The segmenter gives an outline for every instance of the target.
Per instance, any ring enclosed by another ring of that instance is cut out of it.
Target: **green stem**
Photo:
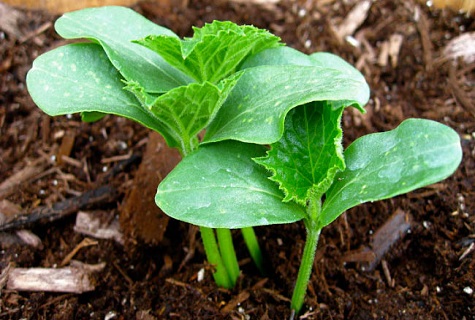
[[[219,228],[216,229],[219,246],[220,251],[223,262],[227,271],[233,288],[236,283],[240,272],[238,263],[234,247],[231,233],[230,229]]]
[[[295,311],[295,315],[299,313],[303,305],[307,289],[308,284],[312,270],[315,254],[317,247],[320,233],[322,229],[315,229],[311,228],[307,228],[307,236],[305,245],[300,266],[295,286],[292,297],[291,304],[291,310]]]
[[[213,271],[213,276],[216,283],[219,286],[230,289],[234,286],[223,263],[216,239],[213,229],[205,227],[200,227],[200,230],[203,243],[208,262],[216,267],[214,273]]]
[[[214,231],[212,228],[200,227],[200,230],[205,251],[208,262],[214,266],[215,270],[213,273],[214,280],[218,286],[230,289],[233,288],[239,276],[239,267],[232,240],[230,229],[217,229],[217,233],[219,244],[219,248],[216,239]],[[196,149],[198,145],[198,140],[196,136],[192,139],[184,139],[180,151],[183,158]]]
[[[252,258],[255,264],[263,276],[266,274],[264,265],[264,261],[260,247],[255,233],[253,228],[252,227],[249,227],[241,229],[244,240]]]
[[[291,309],[295,314],[299,313],[303,305],[311,273],[319,238],[322,228],[318,225],[318,220],[321,210],[321,199],[318,197],[310,195],[307,207],[307,217],[304,219],[307,235],[301,262],[296,282],[291,301]]]

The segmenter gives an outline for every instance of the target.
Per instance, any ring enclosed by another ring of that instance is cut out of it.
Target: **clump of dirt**
[[[363,116],[352,110],[345,111],[343,122],[346,144],[364,134],[392,129],[406,118],[417,117],[435,120],[454,128],[460,135],[464,153],[463,162],[454,175],[442,182],[397,198],[363,205],[350,210],[322,232],[302,318],[315,319],[474,319],[475,259],[475,225],[474,188],[475,184],[473,90],[473,62],[444,57],[444,48],[459,35],[475,31],[473,18],[448,11],[434,10],[413,1],[373,1],[355,30],[342,37],[340,28],[355,5],[355,1],[283,1],[261,5],[236,1],[190,0],[173,8],[143,3],[133,8],[152,20],[173,30],[181,36],[189,36],[193,25],[200,26],[215,19],[232,21],[268,29],[290,46],[305,52],[328,51],[339,55],[359,68],[365,76],[372,90],[371,99]],[[181,222],[170,220],[161,242],[145,241],[129,232],[127,246],[112,240],[98,240],[97,244],[80,249],[74,256],[75,260],[90,264],[105,262],[105,268],[97,274],[95,291],[80,294],[13,291],[5,288],[1,280],[0,317],[6,319],[159,319],[163,318],[204,319],[280,319],[290,317],[289,300],[296,277],[305,238],[304,226],[300,224],[255,228],[270,267],[268,276],[264,279],[251,263],[239,232],[233,232],[243,273],[235,290],[223,290],[215,286],[199,240],[196,231]],[[134,156],[139,157],[145,152],[149,131],[127,120],[109,116],[94,124],[82,123],[77,116],[51,118],[42,113],[31,100],[26,90],[25,75],[34,59],[43,52],[66,43],[55,34],[52,24],[57,17],[42,12],[16,11],[14,19],[0,26],[0,53],[0,184],[18,173],[14,188],[0,188],[0,201],[25,213],[56,204],[107,184],[115,189],[118,195],[87,210],[100,209],[118,217],[131,190],[137,186],[136,172],[140,161],[129,161]],[[52,221],[38,221],[26,227],[41,241],[35,247],[24,243],[15,231],[3,232],[1,240],[0,267],[3,272],[9,265],[24,268],[58,266],[86,236],[74,231],[74,214]],[[359,249],[370,245],[376,233],[396,212],[401,212],[412,217],[410,231],[393,244],[373,271],[362,270],[366,258]],[[198,281],[197,272],[205,269],[204,281]],[[68,155],[62,163],[57,162],[57,154]]]

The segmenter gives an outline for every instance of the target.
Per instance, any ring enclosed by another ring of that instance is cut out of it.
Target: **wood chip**
[[[362,269],[366,271],[373,271],[378,264],[386,254],[391,247],[404,236],[411,227],[412,217],[400,209],[397,209],[390,217],[375,233],[370,245],[371,251],[374,252],[375,256],[374,260],[366,264],[363,264]]]
[[[24,244],[28,245],[35,248],[42,249],[43,245],[41,239],[35,234],[29,230],[28,230],[22,229],[24,230],[16,230],[15,232],[16,236],[18,236]]]
[[[102,270],[106,264],[100,264],[98,268],[91,268],[87,265],[73,267],[57,268],[12,268],[8,274],[7,289],[11,290],[24,291],[53,292],[58,292],[81,293],[95,290],[96,282],[92,274],[98,269]]]
[[[4,199],[13,193],[17,190],[16,188],[23,183],[28,181],[33,178],[40,173],[46,168],[47,164],[43,161],[38,163],[27,166],[21,170],[17,172],[5,180],[0,184],[0,199]]]
[[[1,27],[9,36],[17,38],[23,37],[18,27],[19,21],[24,15],[18,10],[6,5],[2,1],[0,4],[0,15]]]
[[[112,239],[116,241],[121,244],[123,244],[123,236],[120,230],[120,225],[118,220],[114,218],[114,215],[107,212],[97,211],[87,212],[83,211],[79,211],[77,214],[74,229],[76,232],[90,236],[99,239]],[[109,218],[105,218],[104,215],[112,216]]]
[[[241,292],[240,293],[228,302],[228,304],[221,309],[221,312],[225,314],[229,313],[235,309],[238,305],[245,301],[250,297],[250,293],[246,290]]]
[[[149,140],[141,163],[135,175],[133,182],[133,186],[125,197],[123,206],[120,207],[120,224],[124,235],[126,247],[132,250],[137,247],[137,243],[154,244],[160,243],[163,238],[169,219],[156,205],[154,201],[157,186],[166,175],[174,168],[181,158],[177,150],[168,147],[165,142],[162,136],[157,133],[152,131],[149,135]]]
[[[370,8],[373,2],[370,0],[366,0],[362,1],[358,1],[357,3],[349,13],[344,20],[339,26],[334,26],[334,31],[339,41],[343,42],[347,36],[353,35],[358,28],[366,19]]]
[[[63,161],[63,156],[69,157],[73,148],[75,140],[75,134],[71,131],[67,131],[65,135],[62,138],[60,146],[56,155],[56,160],[58,165],[62,165]]]
[[[361,264],[361,269],[364,271],[373,271],[379,263],[384,257],[390,248],[402,238],[409,230],[412,224],[412,217],[400,209],[397,209],[389,218],[375,233],[369,246],[364,246],[361,248],[347,252],[342,258],[342,262],[357,262]]]
[[[456,60],[460,58],[464,60],[468,64],[475,62],[475,32],[468,32],[460,35],[451,40],[444,48],[442,53],[445,60]]]
[[[8,222],[14,219],[15,216],[21,212],[21,207],[6,199],[2,199],[4,200],[0,200],[0,225]]]
[[[10,262],[5,268],[4,267],[2,271],[0,274],[0,295],[1,297],[1,292],[5,286],[7,282],[8,278],[8,275],[12,266]]]
[[[403,36],[400,34],[392,34],[389,39],[389,51],[388,51],[392,67],[395,68],[397,67],[400,49],[402,45],[403,40]]]

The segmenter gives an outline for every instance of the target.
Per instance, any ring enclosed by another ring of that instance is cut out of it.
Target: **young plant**
[[[360,107],[367,101],[359,94],[366,89],[366,84],[360,75],[347,77],[346,71],[319,65],[314,61],[308,61],[299,66],[262,66],[258,60],[246,62],[257,54],[273,48],[282,47],[279,38],[266,31],[250,26],[238,26],[230,22],[216,21],[201,28],[195,28],[193,38],[180,39],[168,29],[158,26],[129,9],[120,7],[103,7],[67,13],[56,21],[55,28],[60,35],[67,39],[87,39],[91,42],[70,44],[57,48],[37,58],[27,76],[27,85],[33,100],[50,116],[79,113],[84,121],[97,121],[107,114],[119,115],[136,121],[162,134],[169,146],[177,148],[185,158],[200,146],[199,133],[204,129],[208,130],[208,141],[223,139],[220,135],[224,132],[230,138],[241,130],[248,133],[250,142],[259,137],[251,131],[255,126],[253,120],[271,124],[283,120],[283,115],[267,114],[268,110],[288,110],[302,103],[318,100],[345,100]],[[202,239],[209,262],[216,266],[215,279],[220,286],[231,288],[236,281],[239,271],[229,228],[217,228],[216,232],[204,224],[198,224],[201,228]],[[249,226],[242,230],[245,241],[259,269],[263,270],[262,258],[253,228]],[[230,125],[217,116],[225,103],[230,111],[249,106],[256,110],[244,117],[240,116]],[[328,82],[329,77],[337,79],[335,83]],[[343,87],[348,94],[340,94]],[[237,130],[232,129],[237,124]]]
[[[274,77],[272,83],[254,88],[258,92],[251,103],[247,98],[249,90],[237,90],[239,82],[226,101],[205,136],[207,143],[179,164],[157,188],[156,202],[168,215],[187,222],[212,228],[243,228],[254,226],[289,223],[302,220],[308,234],[291,302],[292,314],[298,314],[302,307],[321,230],[348,209],[363,203],[390,198],[445,179],[453,173],[461,162],[462,152],[458,134],[450,128],[434,121],[419,119],[408,119],[391,131],[366,135],[356,140],[343,152],[341,120],[344,107],[354,102],[348,101],[344,87],[340,87],[341,99],[303,99],[298,107],[268,88],[285,78],[281,73],[281,78]],[[279,65],[287,72],[302,65],[331,66],[354,80],[360,79],[358,72],[338,58],[327,54],[315,54],[308,57],[287,48],[265,50],[249,59],[243,67],[261,66],[250,70],[241,77],[252,75],[254,70],[262,71],[262,63]],[[271,96],[277,95],[272,108],[267,109],[263,96],[266,92]],[[331,88],[339,86],[339,76],[323,78]],[[364,89],[355,94],[365,100],[367,96]],[[269,149],[256,144],[271,144]],[[303,96],[308,88],[298,92]],[[300,87],[305,87],[306,82],[302,81]],[[240,141],[222,141],[230,139]]]

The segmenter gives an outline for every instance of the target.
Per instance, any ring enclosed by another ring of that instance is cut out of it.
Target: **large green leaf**
[[[285,195],[284,201],[294,200],[305,207],[310,193],[319,200],[332,184],[335,174],[345,168],[345,163],[343,158],[342,133],[340,122],[343,108],[334,110],[323,102],[319,103],[312,103],[291,110],[285,120],[285,130],[282,138],[277,142],[271,145],[271,149],[266,156],[254,160],[272,172],[271,180],[277,182]]]
[[[54,116],[82,112],[87,112],[91,116],[97,112],[122,116],[132,119],[158,132],[162,126],[159,120],[154,117],[152,113],[144,109],[133,95],[123,89],[122,77],[110,62],[100,46],[92,43],[63,45],[38,57],[33,63],[32,69],[27,73],[27,84],[30,94],[37,105],[49,115]]]
[[[283,47],[271,48],[267,49],[260,52],[256,54],[251,56],[245,60],[240,69],[246,69],[264,65],[291,65],[310,66],[314,66],[314,62],[310,56],[302,52],[287,46],[281,46]]]
[[[113,65],[117,68],[127,81],[136,81],[149,92],[165,92],[175,87],[188,84],[192,80],[178,70],[169,65],[164,59],[152,51],[131,41],[139,39],[151,34],[164,35],[171,37],[177,37],[172,31],[157,25],[130,9],[123,7],[110,6],[108,7],[92,8],[66,13],[55,22],[55,30],[63,37],[67,39],[73,39],[86,38],[98,43],[102,46]]]
[[[324,68],[320,66],[270,65],[245,69],[242,76],[214,120],[210,125],[204,138],[204,142],[213,142],[231,139],[252,143],[265,144],[273,143],[280,139],[284,130],[284,122],[287,112],[296,106],[315,101],[326,101],[336,108],[342,107],[342,100],[345,106],[352,105],[362,110],[369,98],[369,89],[365,80],[361,75],[352,77],[338,69]]]
[[[346,170],[336,175],[335,182],[327,192],[320,219],[320,223],[322,227],[330,223],[346,210],[361,203],[389,198],[443,180],[453,173],[461,162],[462,154],[459,135],[453,130],[442,124],[430,120],[414,119],[408,119],[392,131],[367,135],[356,140],[345,151]]]
[[[156,118],[167,125],[159,130],[166,138],[168,146],[176,147],[186,155],[198,146],[197,134],[206,127],[213,118],[236,83],[236,77],[231,77],[220,82],[218,86],[209,82],[197,83],[192,83],[188,85],[175,88],[162,95],[156,97],[145,92],[143,88],[136,83],[129,83],[126,88],[135,94],[142,103],[144,108],[150,110]]]
[[[183,159],[177,166],[159,185],[155,199],[157,204],[165,213],[174,218],[196,225],[214,228],[241,228],[254,226],[287,223],[291,223],[302,219],[305,213],[304,208],[292,202],[286,203],[282,202],[283,195],[276,184],[268,179],[265,169],[252,161],[251,158],[264,155],[266,149],[261,146],[231,141],[217,143],[203,146]]]
[[[267,48],[278,46],[280,39],[267,31],[250,26],[239,26],[231,22],[214,21],[213,23],[207,24],[202,28],[194,28],[194,36],[191,38],[185,38],[181,40],[169,35],[152,35],[136,42],[151,49],[159,54],[172,65],[192,77],[199,82],[208,81],[215,83],[235,72],[239,64],[248,56],[254,54]]]

